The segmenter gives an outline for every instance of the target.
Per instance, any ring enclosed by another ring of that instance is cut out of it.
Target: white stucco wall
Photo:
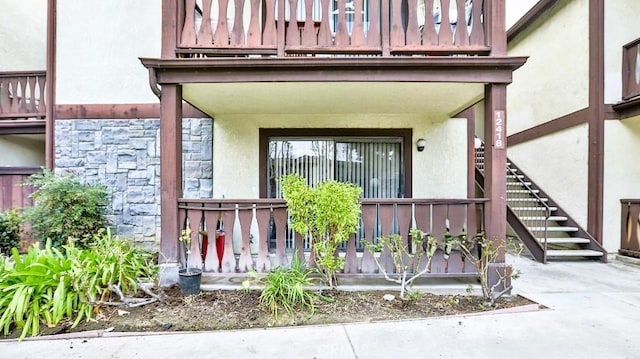
[[[4,135],[0,136],[0,165],[1,166],[38,167],[45,166],[45,143],[43,134],[30,135]]]
[[[506,16],[506,28],[508,29],[516,22],[540,0],[505,0]]]
[[[45,70],[46,62],[46,26],[47,2],[42,0],[0,0],[0,71]]]
[[[161,42],[161,1],[153,0],[112,0],[108,1],[92,0],[81,1],[69,0],[58,0],[57,59],[57,103],[154,103],[158,101],[149,88],[147,71],[141,64],[137,57],[159,57]]]
[[[638,155],[640,151],[640,116],[619,121],[605,121],[605,159],[603,213],[603,236],[605,248],[610,252],[620,248],[621,214],[621,208],[620,199],[635,199],[640,198],[640,167],[638,163]]]
[[[584,108],[588,106],[588,20],[588,0],[562,0],[543,16],[530,28],[509,44],[509,56],[529,56],[527,63],[513,74],[513,83],[508,87],[507,94],[508,111],[509,117],[507,131],[509,135]]]
[[[587,222],[588,136],[588,126],[583,124],[550,135],[508,148],[508,157],[519,167],[585,229]]]
[[[416,115],[363,115],[255,115],[219,116],[214,119],[213,153],[214,165],[213,192],[215,198],[255,198],[259,197],[259,173],[258,166],[260,153],[258,148],[259,128],[284,128],[288,127],[317,128],[323,127],[334,128],[413,128],[413,142],[422,136],[428,143],[423,152],[418,152],[412,143],[413,157],[413,197],[426,198],[466,198],[466,119],[454,119],[438,121],[431,121]]]
[[[640,37],[640,21],[638,21],[640,12],[640,1],[634,0],[626,0],[622,1],[605,1],[605,41],[604,45],[605,51],[605,103],[615,103],[621,100],[622,84],[621,66],[622,64],[622,46]]]

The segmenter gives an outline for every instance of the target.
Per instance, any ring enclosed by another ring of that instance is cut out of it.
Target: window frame
[[[404,165],[404,180],[405,198],[412,198],[412,143],[412,129],[408,128],[378,129],[331,128],[259,128],[259,194],[260,198],[267,198],[267,165],[268,157],[269,139],[273,137],[357,137],[361,138],[366,137],[374,138],[379,137],[397,137],[402,138],[403,161]]]

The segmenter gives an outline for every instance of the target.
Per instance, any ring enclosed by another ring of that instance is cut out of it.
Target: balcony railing
[[[639,38],[623,46],[622,83],[623,88],[622,93],[623,100],[627,100],[640,95],[640,38]]]
[[[32,71],[28,72],[0,72],[0,120],[14,119],[12,120],[43,119],[46,117],[45,91],[46,79],[45,71]]]
[[[621,206],[622,211],[621,219],[621,233],[620,254],[632,256],[636,257],[640,257],[640,199],[621,199]]]
[[[183,228],[189,227],[193,234],[188,266],[199,268],[211,273],[230,273],[244,272],[254,269],[260,272],[268,271],[275,266],[288,265],[295,254],[302,260],[310,261],[310,243],[289,229],[287,206],[283,200],[271,199],[236,200],[232,199],[179,199],[179,219]],[[357,234],[352,236],[340,250],[340,254],[346,258],[343,276],[380,276],[372,253],[364,248],[364,241],[375,242],[379,236],[398,232],[406,238],[410,228],[415,227],[441,240],[447,231],[454,237],[464,233],[475,234],[483,230],[483,215],[485,199],[436,200],[422,199],[363,199],[361,225]],[[449,256],[439,249],[433,258],[428,276],[439,277],[455,277],[478,276],[474,265],[464,259],[461,253],[455,250]],[[394,271],[389,248],[384,248],[381,252],[375,254],[390,274]]]
[[[209,56],[250,55],[271,56],[333,54],[373,56],[478,54],[489,54],[490,48],[487,39],[487,13],[483,0],[272,0],[201,0],[202,7],[194,0],[181,0],[179,9],[180,15],[177,53],[181,56]]]

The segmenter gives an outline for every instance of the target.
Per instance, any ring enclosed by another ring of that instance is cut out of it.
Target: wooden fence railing
[[[471,54],[488,54],[490,50],[487,38],[488,11],[483,0],[270,0],[203,0],[201,8],[195,0],[184,0],[179,3],[180,17],[177,53],[183,56],[202,54],[209,56],[234,54],[247,55],[265,55],[338,54],[361,55]]]
[[[621,239],[619,253],[625,255],[640,257],[640,199],[621,199]]]
[[[622,96],[624,100],[626,100],[634,97],[640,95],[640,38],[639,38],[623,46],[622,82]]]
[[[46,71],[25,71],[23,72],[0,72],[0,120],[7,119],[44,119],[46,115],[45,90],[46,82]]]
[[[40,172],[41,168],[21,167],[0,167],[0,212],[8,210],[12,208],[23,208],[32,205],[32,199],[29,197],[33,191],[32,186],[25,186],[19,185],[32,174]]]
[[[260,272],[265,272],[276,266],[288,265],[295,254],[303,260],[309,260],[310,245],[307,240],[289,230],[287,208],[284,200],[272,199],[179,199],[179,222],[193,231],[188,267],[202,268],[205,272],[237,273],[255,269]],[[361,225],[359,230],[340,251],[345,258],[344,275],[380,276],[372,253],[365,249],[363,241],[374,242],[380,236],[395,233],[408,237],[409,229],[414,226],[442,240],[446,231],[455,236],[465,233],[475,234],[483,230],[483,215],[485,199],[438,200],[424,199],[363,199]],[[429,276],[448,276],[461,277],[477,275],[474,265],[464,259],[461,253],[455,250],[448,257],[439,249],[432,261]],[[390,274],[394,270],[388,247],[375,254]]]

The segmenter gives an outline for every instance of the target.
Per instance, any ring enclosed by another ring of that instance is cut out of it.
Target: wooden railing
[[[30,196],[34,189],[30,186],[24,186],[20,184],[30,176],[30,175],[41,171],[41,168],[23,167],[12,167],[8,168],[4,167],[0,167],[0,212],[6,211],[12,208],[23,208],[32,205],[32,201]]]
[[[0,72],[0,120],[7,119],[44,119],[46,116],[45,91],[46,79],[45,71],[30,71],[28,72]]]
[[[289,230],[287,208],[284,200],[272,199],[237,200],[233,199],[179,199],[179,219],[183,227],[192,229],[192,241],[187,265],[213,273],[229,273],[244,272],[254,269],[260,272],[265,272],[276,266],[287,266],[295,255],[310,262],[310,245],[307,240]],[[357,234],[352,236],[340,252],[345,258],[345,266],[342,275],[380,276],[372,253],[364,248],[363,241],[374,242],[380,236],[392,233],[400,233],[406,238],[410,228],[414,226],[442,240],[447,230],[453,237],[467,232],[473,235],[483,230],[483,212],[485,199],[438,200],[422,199],[363,199],[362,204],[361,226]],[[425,276],[450,276],[461,277],[477,275],[474,265],[464,259],[461,253],[454,250],[449,256],[439,249],[432,260],[430,273]],[[389,249],[385,247],[381,252],[375,254],[390,274],[394,270]]]
[[[640,199],[621,199],[621,206],[622,211],[621,216],[621,240],[619,253],[625,255],[640,257]]]
[[[401,54],[410,55],[489,54],[490,48],[487,38],[488,11],[484,8],[485,0],[314,0],[248,0],[203,0],[201,9],[194,0],[181,0],[179,9],[180,16],[177,53],[181,56],[252,55],[296,55],[335,54],[387,56]]]

